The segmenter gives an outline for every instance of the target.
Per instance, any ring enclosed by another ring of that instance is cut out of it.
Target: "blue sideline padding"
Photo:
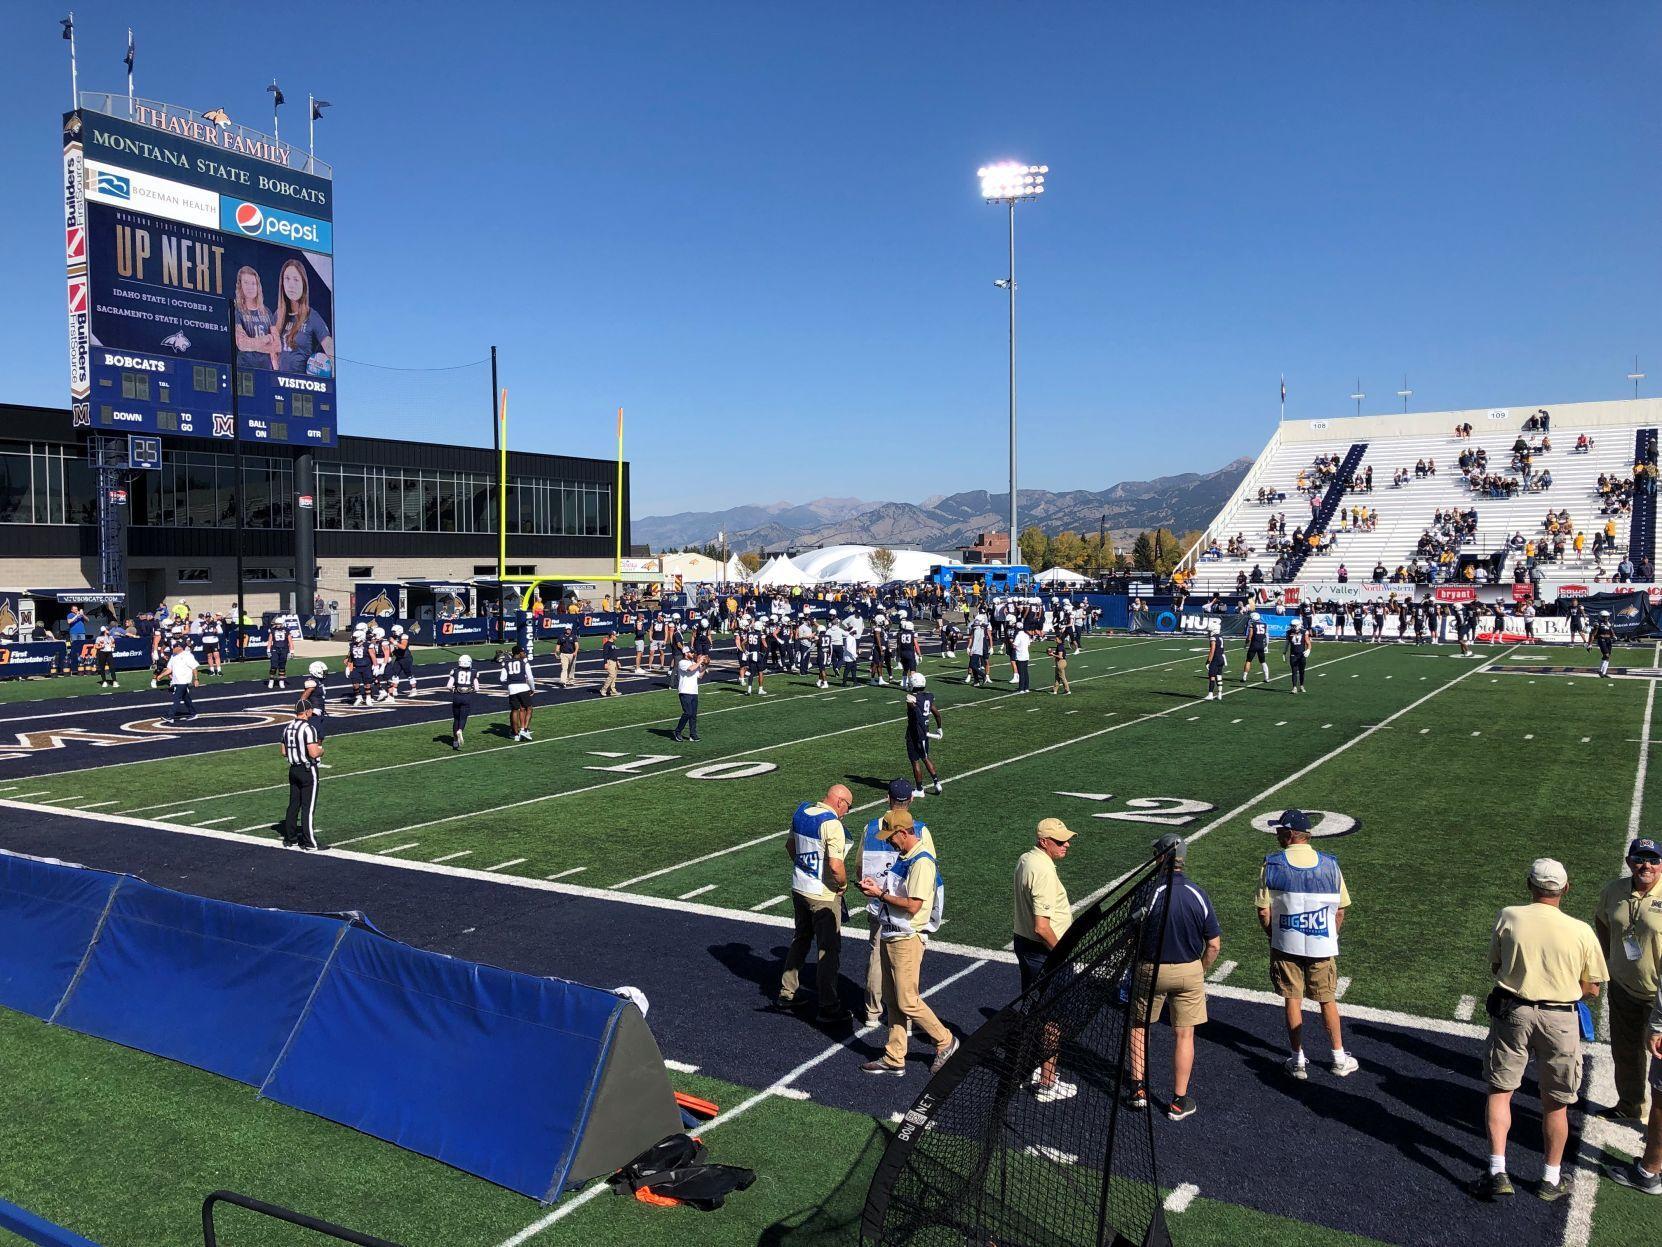
[[[331,953],[349,924],[339,919],[262,909],[178,893],[129,877],[116,892],[107,918],[72,994],[54,1020],[60,1025],[175,1060],[259,1087],[267,1076],[305,1008]]]
[[[48,1221],[14,1204],[0,1199],[0,1230],[7,1231],[38,1247],[98,1247],[98,1245],[76,1233]]]
[[[610,992],[565,981],[534,977],[419,950],[357,928],[347,934],[298,1032],[263,1095],[437,1159],[534,1198],[551,1201],[562,1189],[588,1122],[623,1002]]]
[[[49,1020],[71,984],[120,876],[17,856],[0,856],[0,949],[27,950],[28,956],[0,956],[0,1006]]]

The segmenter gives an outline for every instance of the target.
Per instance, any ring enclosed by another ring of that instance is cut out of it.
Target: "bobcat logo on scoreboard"
[[[182,330],[163,339],[161,344],[168,347],[178,353],[183,354],[189,351],[192,343]]]
[[[360,614],[385,617],[395,614],[395,608],[387,593],[383,590],[364,604]]]
[[[11,599],[0,599],[0,633],[6,630],[15,629],[18,625],[18,619]]]

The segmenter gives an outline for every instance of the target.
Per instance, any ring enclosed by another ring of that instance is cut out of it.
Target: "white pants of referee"
[[[283,827],[283,842],[285,846],[296,845],[308,849],[315,849],[317,845],[313,824],[319,772],[315,766],[291,764],[289,768],[289,804]]]

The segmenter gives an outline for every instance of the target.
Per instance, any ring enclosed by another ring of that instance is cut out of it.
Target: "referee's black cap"
[[[312,702],[307,698],[301,698],[295,704],[294,709],[296,716],[309,713],[314,709]]]

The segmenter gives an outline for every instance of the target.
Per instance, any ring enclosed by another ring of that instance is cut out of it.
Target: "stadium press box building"
[[[243,449],[245,609],[257,619],[262,610],[311,608],[296,560],[301,526],[310,511],[314,530],[316,591],[350,611],[353,580],[465,580],[496,574],[496,455],[491,449],[346,435],[325,447],[258,446]],[[235,460],[228,446],[161,434],[157,467],[124,471],[115,532],[123,546],[128,614],[182,598],[199,610],[232,610],[236,599]],[[89,429],[73,427],[69,410],[0,405],[0,587],[100,588],[99,472],[89,464]],[[509,452],[508,572],[581,580],[613,572],[616,462],[513,451]],[[628,463],[624,465],[623,549],[628,550]],[[308,496],[299,483],[307,470],[315,483]]]

